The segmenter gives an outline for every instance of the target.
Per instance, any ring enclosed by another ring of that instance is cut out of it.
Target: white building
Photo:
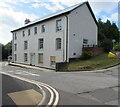
[[[97,22],[88,2],[83,2],[85,3],[78,4],[58,12],[51,14],[47,16],[26,24],[23,26],[12,31],[13,35],[13,39],[12,52],[13,62],[18,63],[32,65],[48,68],[54,68],[56,67],[56,63],[63,62],[69,62],[70,57],[71,58],[79,58],[82,53],[82,48],[83,44],[96,45],[97,45]]]

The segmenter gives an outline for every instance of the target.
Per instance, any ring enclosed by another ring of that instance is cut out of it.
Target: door
[[[30,57],[30,65],[35,65],[35,54],[31,54]]]

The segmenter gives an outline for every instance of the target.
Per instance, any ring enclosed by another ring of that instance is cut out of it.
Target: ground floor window
[[[56,57],[55,56],[51,56],[50,59],[51,65],[55,65],[56,63]]]
[[[38,56],[38,63],[43,63],[43,53],[39,53]]]
[[[28,58],[28,57],[27,53],[24,53],[24,62],[27,62]]]
[[[15,53],[14,57],[14,61],[17,61],[17,55]]]

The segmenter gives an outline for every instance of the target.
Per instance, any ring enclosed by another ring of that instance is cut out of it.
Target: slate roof
[[[18,31],[19,30],[27,27],[35,24],[41,22],[52,18],[60,15],[68,13],[77,8],[83,5],[83,4],[87,4],[88,7],[93,17],[93,20],[94,18],[96,25],[97,23],[96,19],[92,11],[88,2],[86,1],[87,2],[83,2],[72,6],[64,9],[60,11],[56,12],[46,16],[35,20],[27,24],[23,25],[23,26],[16,29],[10,32]]]

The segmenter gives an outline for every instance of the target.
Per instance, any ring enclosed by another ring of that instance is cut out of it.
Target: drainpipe
[[[66,19],[66,57],[65,62],[67,62],[68,58],[68,17],[69,16],[65,15]]]

